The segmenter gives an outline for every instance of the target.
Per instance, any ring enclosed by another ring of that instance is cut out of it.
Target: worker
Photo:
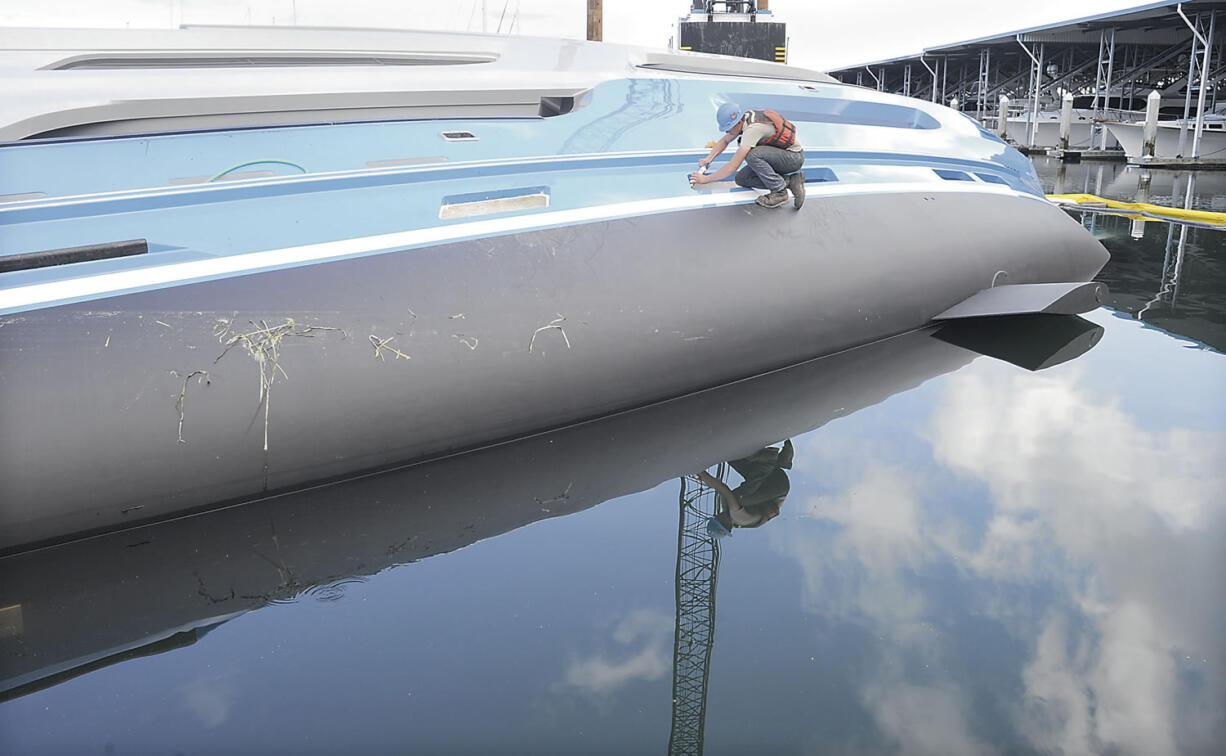
[[[769,190],[767,194],[756,197],[757,204],[770,209],[786,203],[790,190],[796,210],[803,205],[805,194],[804,174],[799,171],[804,161],[803,147],[796,137],[795,126],[773,110],[744,110],[734,103],[725,102],[717,109],[717,123],[724,134],[715,144],[711,152],[698,163],[703,170],[737,138],[739,147],[729,162],[709,175],[701,170],[689,176],[693,186],[721,180],[736,172],[735,181],[739,186]]]
[[[734,489],[705,471],[698,473],[694,476],[717,492],[724,504],[720,511],[708,521],[707,533],[716,537],[728,536],[734,527],[749,528],[759,527],[779,515],[782,506],[791,488],[786,470],[792,467],[794,451],[791,441],[787,439],[781,448],[766,447],[745,458],[730,461],[729,465],[742,476],[743,482]]]

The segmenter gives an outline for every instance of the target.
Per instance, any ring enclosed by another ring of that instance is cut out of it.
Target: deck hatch
[[[500,213],[547,208],[550,204],[549,188],[545,186],[536,186],[487,192],[452,195],[443,198],[439,213],[439,219],[469,218]]]

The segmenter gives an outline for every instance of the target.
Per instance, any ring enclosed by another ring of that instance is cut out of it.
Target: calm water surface
[[[975,754],[1008,753],[1211,754],[1226,744],[1226,320],[1226,232],[1088,215],[1083,221],[1114,255],[1101,277],[1113,290],[1108,304],[1084,319],[1032,322],[1003,333],[969,329],[917,333],[661,407],[441,463],[0,562],[0,648],[7,691],[0,706],[0,751],[13,754],[408,753],[663,753],[674,752]],[[680,476],[708,467],[736,488],[743,476],[718,464],[787,440],[795,458],[749,481],[765,499],[787,493],[778,517],[710,544],[704,514],[680,508],[682,490],[710,509],[718,494]],[[1155,172],[1148,182],[1121,166],[1039,164],[1047,188],[1164,202],[1183,198],[1183,176]],[[1196,206],[1226,210],[1226,177],[1199,178]]]
[[[1113,259],[1098,277],[1116,293],[1109,307],[1153,325],[1197,340],[1219,351],[1226,350],[1226,255],[1224,251],[1226,232],[1150,221],[1135,221],[1117,216],[1085,214],[1083,223],[1109,248]],[[1046,192],[1053,193],[1087,193],[1118,200],[1226,212],[1226,172],[1200,172],[1146,171],[1119,163],[1088,162],[1066,166],[1051,158],[1033,158]],[[1191,201],[1187,202],[1189,181],[1193,182]]]

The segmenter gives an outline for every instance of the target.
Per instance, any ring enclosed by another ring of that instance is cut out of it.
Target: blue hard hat
[[[738,104],[730,102],[724,102],[719,107],[717,111],[717,122],[719,127],[722,131],[727,132],[733,129],[742,116],[742,110]]]
[[[726,527],[715,517],[710,517],[707,522],[706,530],[709,536],[716,538],[721,538],[731,536],[731,531]]]

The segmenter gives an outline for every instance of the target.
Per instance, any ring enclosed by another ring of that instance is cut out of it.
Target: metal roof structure
[[[950,104],[982,121],[987,126],[1000,126],[1001,97],[1030,113],[1032,122],[1040,110],[1059,106],[1064,95],[1080,96],[1093,113],[1092,122],[1133,117],[1151,91],[1159,92],[1163,117],[1193,117],[1226,102],[1226,71],[1215,35],[1216,20],[1226,8],[1226,0],[1174,2],[1166,1],[925,48],[920,53],[838,69],[830,73],[842,82]],[[1102,126],[1092,126],[1092,137],[1106,144]],[[1029,145],[1035,146],[1033,129]]]
[[[1135,7],[1077,18],[1052,25],[1037,26],[932,48],[931,52],[952,53],[962,50],[968,51],[980,45],[993,44],[1011,44],[1020,36],[1023,42],[1056,42],[1097,44],[1099,30],[1115,27],[1119,43],[1125,42],[1123,32],[1128,32],[1135,43],[1156,44],[1165,40],[1164,33],[1184,39],[1190,35],[1179,17],[1177,7],[1182,4],[1185,13],[1191,16],[1202,11],[1226,7],[1226,3],[1209,1],[1179,3],[1165,0]]]
[[[1178,15],[1177,7],[1182,5],[1184,13],[1190,17],[1207,10],[1226,10],[1226,3],[1219,0],[1202,0],[1194,2],[1177,2],[1163,0],[1136,7],[1076,18],[1054,24],[1029,27],[963,41],[922,48],[920,53],[861,63],[830,71],[832,75],[860,70],[865,67],[888,66],[900,63],[919,61],[922,57],[968,55],[977,57],[979,50],[986,46],[1016,46],[1019,37],[1024,42],[1051,42],[1073,44],[1098,44],[1100,30],[1116,28],[1117,43],[1159,44],[1166,42],[1172,43],[1190,40],[1191,33]]]

